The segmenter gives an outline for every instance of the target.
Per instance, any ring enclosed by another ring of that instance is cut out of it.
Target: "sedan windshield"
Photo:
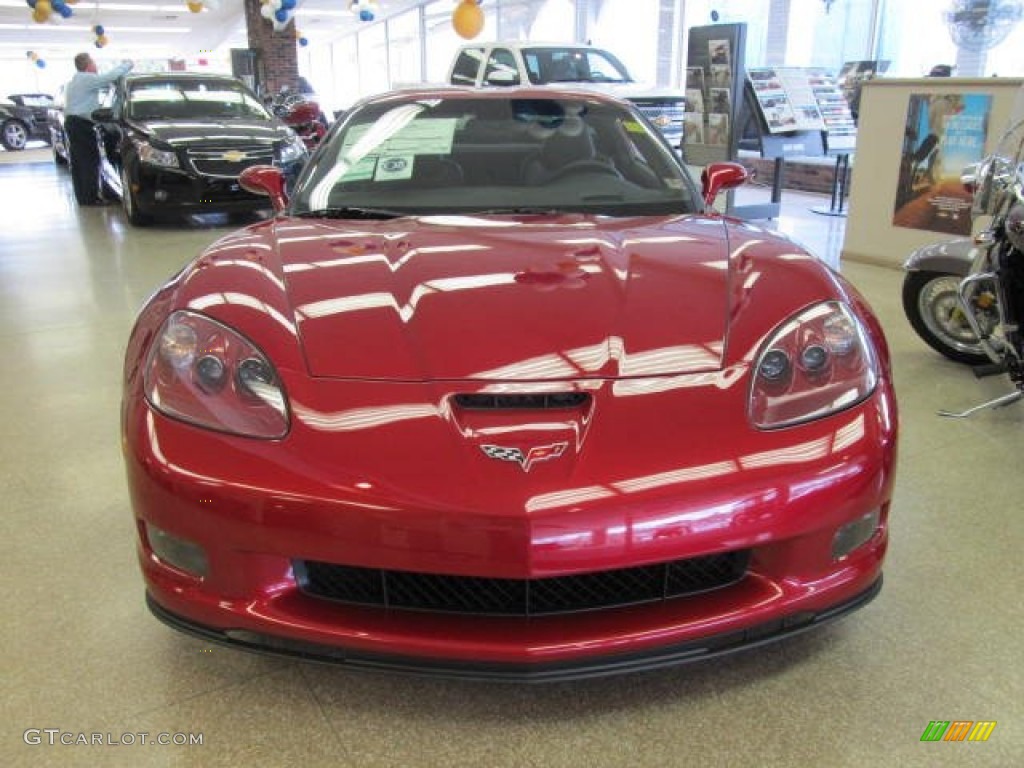
[[[128,97],[128,117],[141,120],[154,119],[170,119],[175,120],[205,118],[223,119],[232,118],[256,118],[269,120],[270,116],[262,104],[239,84],[229,80],[220,81],[176,79],[168,79],[132,84]]]
[[[569,98],[498,98],[460,94],[449,97],[418,100],[385,99],[354,110],[309,165],[293,195],[293,213],[344,218],[357,210],[387,211],[391,215],[454,213],[530,213],[575,212],[616,216],[683,214],[697,211],[695,188],[682,164],[654,129],[629,107],[585,96]]]

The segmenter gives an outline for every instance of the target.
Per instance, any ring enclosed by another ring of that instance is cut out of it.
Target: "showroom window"
[[[595,23],[591,28],[590,39],[592,44],[610,51],[625,64],[632,78],[641,82],[656,82],[658,49],[655,43],[659,20],[658,2],[637,3],[633,0],[605,0]]]
[[[340,40],[332,46],[332,84],[329,90],[333,109],[346,109],[359,99],[363,91],[360,82],[358,39],[354,34]]]
[[[956,64],[957,51],[943,17],[944,13],[950,6],[949,2],[938,3],[934,2],[923,3],[918,0],[881,0],[882,4],[879,19],[879,42],[877,59],[891,62],[885,76],[896,77],[923,77],[937,64]]]
[[[422,82],[420,22],[420,9],[414,9],[388,20],[387,27],[390,74],[390,82],[392,87]]]
[[[821,67],[836,72],[841,68],[844,62],[867,59],[871,44],[871,37],[876,0],[844,0],[827,5],[821,0],[790,0],[789,20],[785,54],[785,65],[801,67]]]
[[[373,25],[358,33],[359,55],[359,75],[362,94],[367,95],[383,92],[388,90],[390,86],[388,74],[388,56],[386,26],[382,24]]]

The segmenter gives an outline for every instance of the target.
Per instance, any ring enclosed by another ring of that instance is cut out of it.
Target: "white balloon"
[[[266,19],[270,20],[274,20],[274,15],[276,10],[270,3],[266,3],[261,6],[261,15]]]
[[[203,0],[203,3],[206,8],[211,11],[216,11],[220,9],[221,4],[220,0]]]
[[[275,31],[280,32],[284,30],[287,26],[290,18],[284,22],[281,22],[276,19],[274,19],[273,23],[273,27]]]

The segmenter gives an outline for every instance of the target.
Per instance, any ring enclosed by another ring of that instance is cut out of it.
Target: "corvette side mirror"
[[[279,168],[267,165],[256,165],[245,169],[239,176],[239,182],[242,188],[252,193],[269,196],[275,213],[281,212],[285,207],[288,201],[287,195],[285,191],[285,177]]]
[[[717,196],[720,192],[739,187],[749,179],[749,173],[742,165],[732,162],[716,162],[705,167],[701,174],[702,192],[706,210],[710,212]]]

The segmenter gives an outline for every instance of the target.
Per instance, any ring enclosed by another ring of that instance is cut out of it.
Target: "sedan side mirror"
[[[749,174],[745,167],[737,163],[731,162],[719,162],[708,165],[701,173],[702,193],[706,209],[709,213],[717,197],[720,192],[739,187],[748,180]]]
[[[284,175],[279,168],[267,165],[255,165],[243,170],[239,177],[239,182],[242,188],[252,193],[269,196],[275,213],[280,213],[285,207],[288,201],[286,192]]]

